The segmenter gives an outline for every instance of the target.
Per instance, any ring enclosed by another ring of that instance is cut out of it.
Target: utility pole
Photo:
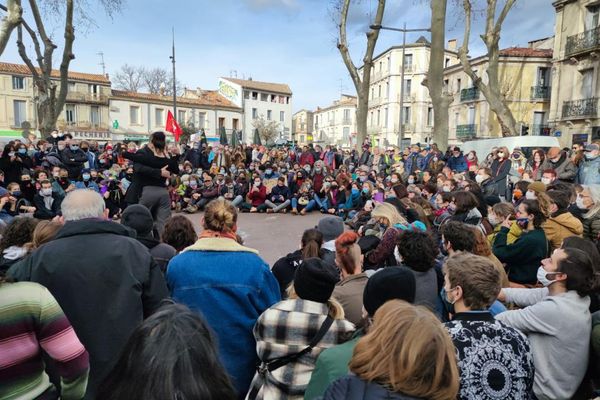
[[[96,54],[99,55],[101,59],[101,63],[100,61],[99,65],[102,66],[102,74],[105,75],[106,75],[106,71],[105,73],[106,67],[104,59],[104,53],[101,51]]]
[[[172,74],[173,86],[173,116],[176,121],[177,121],[177,101],[176,74],[176,66],[175,51],[174,30],[174,26],[172,29],[172,56],[171,54],[170,58],[172,61],[172,66],[173,70]],[[181,123],[183,121],[178,121],[179,122]]]

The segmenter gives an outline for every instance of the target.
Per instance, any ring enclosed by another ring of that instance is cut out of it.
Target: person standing
[[[496,154],[497,158],[494,159],[491,165],[490,170],[491,168],[493,182],[497,185],[497,194],[501,197],[507,199],[511,199],[510,193],[508,189],[507,182],[508,176],[511,170],[512,165],[510,160],[508,159],[509,155],[508,147],[501,147]]]
[[[63,149],[60,153],[60,158],[63,164],[68,172],[69,179],[74,180],[80,177],[82,169],[84,168],[84,164],[88,162],[88,158],[86,154],[79,147],[79,142],[70,140],[68,146]]]
[[[130,231],[119,224],[109,221],[104,201],[98,193],[88,190],[75,190],[67,195],[62,203],[62,219],[65,223],[54,239],[33,251],[29,257],[9,269],[7,275],[18,281],[30,281],[40,283],[49,290],[61,306],[90,355],[90,376],[85,399],[93,400],[101,382],[112,368],[130,335],[143,319],[153,313],[168,293],[164,278],[148,250],[130,235]]]
[[[600,144],[595,142],[585,146],[584,159],[579,166],[577,178],[577,183],[584,185],[600,184]]]
[[[173,299],[188,306],[193,310],[202,313],[218,338],[219,350],[224,365],[232,379],[239,396],[246,395],[255,371],[257,361],[256,344],[252,331],[258,317],[268,308],[280,300],[280,290],[277,281],[256,250],[242,246],[236,241],[237,221],[237,211],[231,203],[223,199],[216,199],[206,206],[203,221],[204,229],[201,233],[198,241],[170,261],[167,271],[167,280]]]

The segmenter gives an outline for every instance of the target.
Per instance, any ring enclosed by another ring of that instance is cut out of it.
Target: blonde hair
[[[205,209],[204,218],[204,228],[210,230],[218,232],[233,232],[237,221],[237,212],[234,206],[228,201],[221,198],[210,201]]]
[[[343,308],[341,304],[337,300],[332,297],[327,301],[327,305],[329,309],[329,316],[336,320],[341,320],[345,319],[345,313]],[[293,282],[287,287],[286,292],[288,296],[288,299],[298,299],[300,298],[296,292],[294,286]]]
[[[458,394],[459,384],[459,377],[454,347],[449,334],[432,312],[421,306],[415,306],[400,300],[390,300],[378,309],[374,316],[373,324],[368,333],[358,341],[348,368],[361,379],[381,384],[396,392],[411,396],[437,400],[454,400]]]
[[[401,216],[396,207],[389,203],[380,203],[375,207],[371,213],[372,218],[383,218],[387,219],[391,227],[392,226],[398,224],[406,224],[407,222],[405,218]]]
[[[32,234],[32,241],[26,244],[26,246],[29,251],[39,248],[42,245],[50,241],[55,237],[58,232],[62,227],[62,224],[56,221],[46,220],[41,220],[36,226]]]

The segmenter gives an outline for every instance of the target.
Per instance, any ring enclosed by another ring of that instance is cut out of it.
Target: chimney
[[[197,87],[196,91],[196,95],[197,97],[201,97],[202,95],[202,89],[199,87]]]
[[[454,51],[456,51],[457,47],[457,39],[451,39],[447,41],[447,50]]]
[[[253,80],[251,76],[249,78],[248,76],[248,81],[252,81]]]

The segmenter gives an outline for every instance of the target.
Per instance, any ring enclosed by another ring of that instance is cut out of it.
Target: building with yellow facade
[[[313,142],[313,124],[314,112],[304,109],[303,109],[293,114],[292,119],[292,140],[298,145],[305,145]]]
[[[545,39],[541,41],[531,42],[529,47],[522,48],[516,47],[500,50],[499,73],[501,84],[501,90],[516,121],[521,135],[549,135],[554,134],[548,122],[550,106],[551,87],[552,49],[546,48],[553,40]],[[473,85],[471,80],[464,71],[460,63],[444,69],[445,88],[454,98],[449,110],[449,143],[458,144],[469,139],[501,137],[501,129],[495,114],[490,108],[483,94]],[[474,70],[487,83],[486,70],[489,62],[487,55],[470,60]]]

